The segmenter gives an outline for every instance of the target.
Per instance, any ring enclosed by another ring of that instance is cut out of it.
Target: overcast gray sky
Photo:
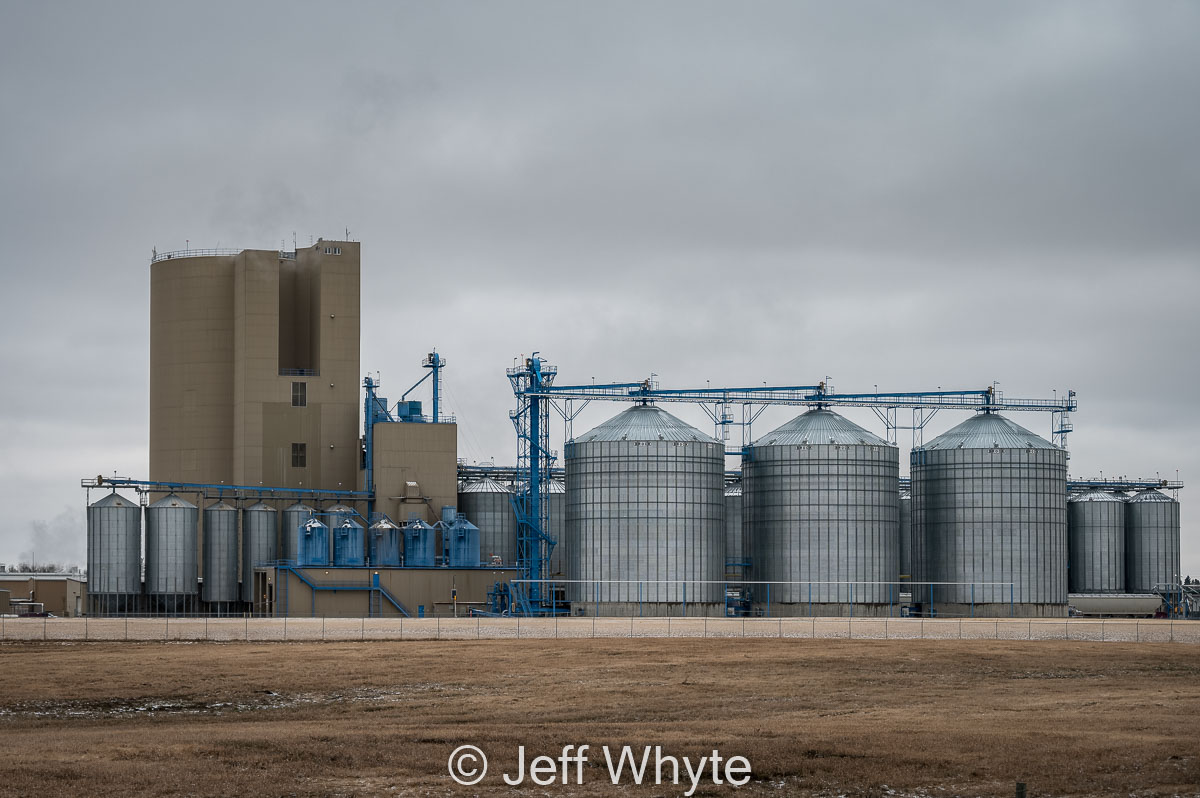
[[[100,473],[145,477],[148,457],[148,263],[152,247],[272,247],[345,234],[363,242],[363,370],[381,371],[386,396],[397,395],[420,376],[419,359],[435,345],[447,358],[448,408],[460,421],[460,456],[511,464],[515,451],[505,367],[537,348],[572,382],[658,377],[664,386],[812,383],[829,374],[838,390],[976,388],[997,381],[1010,397],[1078,390],[1071,473],[1200,478],[1197,350],[1200,328],[1200,5],[1192,2],[872,3],[37,3],[0,0],[0,227],[6,311],[0,315],[0,485],[8,519],[0,529],[0,559],[84,560],[83,477]],[[1200,484],[1182,493],[1184,571],[1200,577],[1200,525],[1191,497]],[[621,408],[593,404],[576,424],[579,433]],[[1017,422],[1048,435],[1050,418],[1026,413]],[[759,433],[793,415],[781,409],[759,419]],[[935,435],[964,417],[943,412],[929,429]],[[677,414],[709,430],[701,411],[683,407]],[[880,433],[871,413],[846,413]]]

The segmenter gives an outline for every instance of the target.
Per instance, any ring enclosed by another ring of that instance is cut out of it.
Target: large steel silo
[[[88,596],[92,614],[99,615],[136,612],[141,588],[141,506],[114,492],[89,505],[87,513],[87,532]]]
[[[724,445],[653,404],[635,405],[565,445],[567,577],[584,582],[571,584],[567,593],[575,612],[590,614],[680,614],[686,601],[687,614],[723,614],[725,546]]]
[[[563,578],[567,572],[567,552],[565,522],[566,494],[566,487],[561,481],[554,479],[549,482],[547,500],[547,534],[557,542],[550,554],[548,576]]]
[[[736,578],[744,578],[748,572],[748,564],[749,552],[744,543],[746,537],[743,521],[743,487],[740,481],[728,486],[725,490],[726,519],[725,524],[726,558],[725,573]]]
[[[770,604],[771,614],[886,614],[898,604],[899,543],[898,448],[833,412],[819,407],[805,413],[754,442],[745,452],[743,464],[743,522],[753,542],[752,561],[755,581],[771,584],[755,586],[755,603]]]
[[[458,511],[464,514],[479,530],[480,542],[480,554],[485,563],[491,563],[493,557],[498,557],[503,565],[514,566],[518,560],[517,522],[511,500],[512,493],[506,486],[488,477],[480,477],[466,483],[458,493]]]
[[[1094,489],[1072,496],[1068,501],[1068,587],[1070,593],[1122,593],[1125,588],[1125,502],[1123,498],[1099,489]]]
[[[210,603],[226,603],[238,601],[238,510],[224,501],[219,501],[205,508],[203,515],[203,583],[202,596],[204,601]]]
[[[302,528],[307,521],[314,517],[315,511],[312,507],[301,502],[297,502],[283,510],[282,515],[280,534],[280,559],[296,562],[300,559]]]
[[[942,614],[1005,616],[1065,616],[1067,608],[1067,452],[994,412],[982,411],[911,453],[913,556],[917,582],[951,584],[917,585],[915,599]]]
[[[1177,501],[1156,490],[1148,489],[1136,494],[1127,501],[1125,518],[1126,524],[1126,581],[1128,593],[1150,593],[1156,585],[1178,583],[1180,568],[1180,507]]]
[[[151,599],[151,610],[165,612],[190,612],[195,610],[195,598],[198,593],[198,508],[173,493],[146,508],[146,569],[145,592]]]

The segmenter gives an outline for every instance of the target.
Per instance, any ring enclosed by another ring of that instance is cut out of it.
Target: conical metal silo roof
[[[260,500],[251,506],[244,508],[248,512],[260,512],[264,511],[271,512],[277,512],[275,508]]]
[[[1128,499],[1129,503],[1138,503],[1157,502],[1168,503],[1176,501],[1168,496],[1154,489],[1147,489],[1135,494],[1132,498]]]
[[[1052,443],[1006,418],[995,413],[986,412],[978,414],[954,427],[931,441],[917,448],[946,450],[953,449],[1058,449]]]
[[[632,406],[586,433],[576,438],[577,442],[647,441],[696,441],[708,443],[719,443],[718,441],[655,405],[639,405]]]
[[[1123,504],[1126,500],[1109,492],[1098,488],[1094,488],[1069,498],[1069,502],[1107,502]]]
[[[156,502],[150,505],[148,509],[168,507],[180,507],[190,509],[197,509],[195,505],[183,499],[177,495],[172,493]]]
[[[507,487],[495,480],[488,477],[481,477],[472,480],[464,484],[459,490],[460,493],[511,493]]]
[[[550,494],[566,494],[566,486],[561,480],[553,478],[543,484],[546,486],[546,492]],[[526,481],[517,484],[511,491],[518,495],[524,495],[528,490],[529,483]]]
[[[851,445],[892,446],[891,444],[838,414],[827,409],[815,408],[797,417],[754,442],[751,446],[826,444]]]
[[[136,503],[114,492],[103,497],[89,506],[98,508],[105,507],[137,507]]]

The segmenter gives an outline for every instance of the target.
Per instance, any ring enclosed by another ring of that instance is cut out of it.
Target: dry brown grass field
[[[1168,795],[1200,792],[1200,649],[1190,645],[1045,642],[641,639],[622,640],[342,643],[0,643],[0,794],[7,795],[641,795],[678,795],[685,787],[612,787],[597,753],[582,785],[508,787],[498,773],[511,770],[519,744],[536,754],[557,754],[565,744],[663,745],[666,753],[696,757],[712,751],[749,757],[755,778],[739,789],[702,784],[696,795],[1013,795],[1015,781],[1027,782],[1030,795]],[[477,787],[456,787],[445,770],[450,751],[462,742],[480,745],[492,760],[492,770]]]

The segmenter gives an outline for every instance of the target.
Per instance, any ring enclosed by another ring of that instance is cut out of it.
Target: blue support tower
[[[549,401],[539,394],[552,385],[558,369],[540,360],[535,351],[524,363],[507,371],[518,405],[510,415],[516,429],[518,441],[517,469],[527,478],[512,500],[518,524],[518,561],[523,573],[523,589],[514,591],[513,601],[525,614],[541,614],[552,609],[547,606],[550,592],[541,581],[548,570],[548,560],[556,541],[546,533],[548,491],[554,454],[549,447]]]

